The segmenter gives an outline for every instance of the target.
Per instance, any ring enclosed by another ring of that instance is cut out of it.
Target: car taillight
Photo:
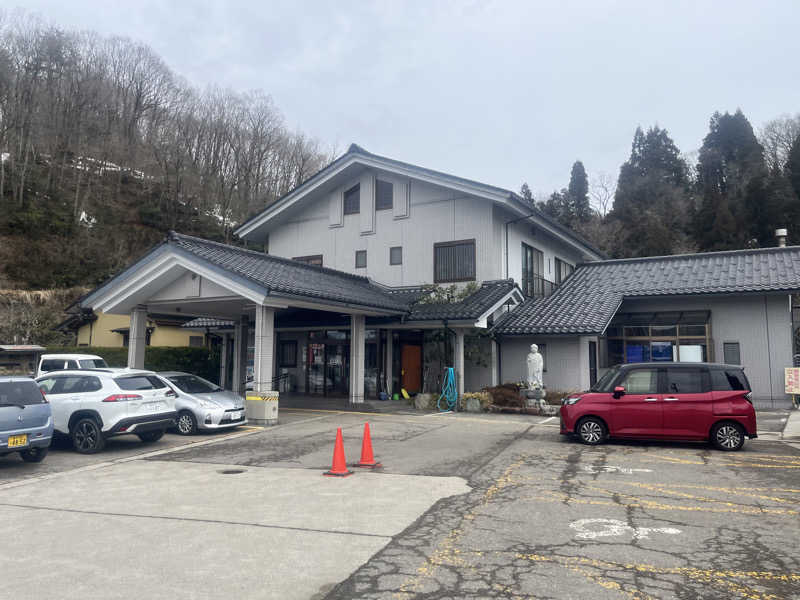
[[[116,402],[136,400],[141,400],[143,396],[132,394],[114,394],[103,399],[103,402]]]
[[[743,395],[744,399],[748,401],[748,402],[752,404],[752,392],[749,391]]]

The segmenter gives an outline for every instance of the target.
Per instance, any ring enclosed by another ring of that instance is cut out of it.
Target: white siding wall
[[[279,256],[292,257],[322,254],[324,266],[368,276],[385,285],[415,285],[433,282],[433,243],[475,238],[476,245],[476,278],[480,281],[499,277],[496,260],[492,259],[491,203],[484,199],[474,198],[443,188],[415,181],[409,183],[410,198],[409,217],[402,217],[398,209],[408,182],[384,175],[377,176],[395,183],[395,210],[374,211],[374,233],[364,233],[371,220],[365,213],[372,204],[366,201],[364,181],[366,174],[340,187],[334,195],[361,181],[361,215],[343,215],[341,226],[330,226],[336,220],[330,195],[309,204],[299,216],[270,232],[269,253]],[[400,245],[403,249],[403,265],[389,265],[389,248]],[[367,250],[367,269],[355,269],[355,250]]]
[[[723,342],[739,342],[741,360],[753,389],[753,394],[756,400],[785,399],[784,388],[784,368],[792,366],[791,316],[788,296],[781,295],[691,298],[663,300],[637,300],[624,302],[619,312],[641,312],[687,310],[711,310],[711,333],[714,350],[713,361],[723,362]]]
[[[527,356],[531,344],[546,345],[545,371],[543,375],[544,385],[551,391],[578,391],[588,388],[588,341],[577,337],[556,337],[534,336],[535,337],[504,338],[501,343],[501,383],[524,381],[527,377]],[[586,352],[580,353],[580,343],[587,345]],[[585,353],[585,364],[581,363]]]
[[[583,254],[552,236],[537,226],[534,219],[529,219],[510,224],[508,228],[509,232],[508,245],[508,273],[517,283],[521,283],[522,271],[522,242],[544,253],[544,268],[543,277],[550,281],[555,282],[555,258],[558,258],[574,266],[583,261]],[[498,278],[505,278],[505,223],[518,217],[515,214],[496,206],[493,211],[494,226],[495,254],[497,260]]]

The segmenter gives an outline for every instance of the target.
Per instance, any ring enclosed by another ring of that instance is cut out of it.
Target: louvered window
[[[476,277],[476,264],[475,239],[434,244],[434,282],[441,283],[467,281],[473,281]]]
[[[383,210],[392,209],[393,205],[393,185],[392,183],[380,180],[376,180],[376,186],[375,209],[378,210]]]
[[[358,184],[344,192],[343,205],[343,212],[345,215],[352,214],[358,214],[360,211],[360,184]]]

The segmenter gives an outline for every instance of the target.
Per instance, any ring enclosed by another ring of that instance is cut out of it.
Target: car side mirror
[[[626,392],[625,387],[621,386],[616,386],[614,389],[613,396],[616,400],[623,396]]]

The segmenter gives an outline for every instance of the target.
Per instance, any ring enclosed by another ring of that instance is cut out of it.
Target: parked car
[[[108,367],[104,359],[99,356],[87,354],[43,354],[40,358],[35,376],[38,378],[49,372],[63,370],[97,369],[98,368],[106,369]]]
[[[243,399],[238,395],[195,375],[182,372],[158,372],[177,392],[176,404],[177,418],[176,431],[182,435],[190,435],[196,433],[198,429],[211,430],[235,427],[246,423]]]
[[[1,377],[0,382],[0,456],[18,452],[24,461],[33,463],[42,461],[47,455],[53,433],[53,421],[51,413],[51,407],[33,379],[26,377]]]
[[[175,408],[176,393],[152,371],[126,370],[85,369],[53,372],[37,379],[37,383],[50,404],[56,433],[69,436],[76,451],[87,454],[101,451],[109,437],[127,434],[137,435],[143,442],[153,442],[161,438],[167,429],[174,426],[177,415]]]
[[[742,449],[746,437],[757,438],[756,415],[751,400],[750,384],[741,366],[720,364],[658,363],[623,364],[611,369],[588,392],[572,395],[564,399],[560,410],[562,434],[574,434],[584,443],[592,445],[603,443],[608,438],[642,438],[684,440],[709,440],[717,449],[730,451]]]

